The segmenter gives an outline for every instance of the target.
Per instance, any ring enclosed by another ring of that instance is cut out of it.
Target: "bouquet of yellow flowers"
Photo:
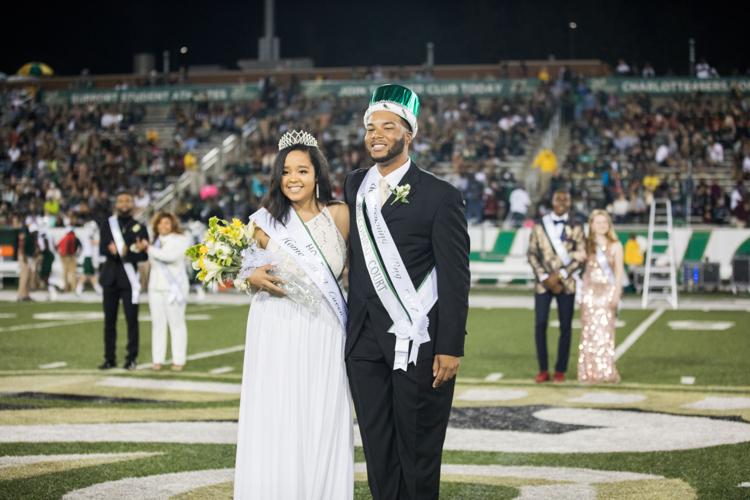
[[[237,279],[242,267],[243,251],[255,245],[254,233],[256,228],[255,222],[251,221],[247,224],[243,224],[241,220],[236,218],[232,219],[231,223],[213,216],[209,221],[209,226],[204,241],[189,248],[186,252],[186,256],[191,260],[193,269],[198,271],[197,279],[205,286],[213,284],[222,285],[231,280],[237,289],[244,290],[248,287],[245,279]]]
[[[273,266],[269,272],[281,278],[282,282],[279,286],[283,289],[285,296],[314,311],[319,307],[321,297],[314,284],[285,268],[278,258],[260,247],[254,237],[257,225],[252,220],[245,224],[235,217],[231,223],[213,216],[209,221],[208,231],[203,242],[191,247],[186,251],[186,255],[192,262],[192,268],[198,271],[197,279],[205,286],[215,284],[223,287],[230,282],[238,290],[250,293],[252,288],[247,280],[256,268],[267,265]]]

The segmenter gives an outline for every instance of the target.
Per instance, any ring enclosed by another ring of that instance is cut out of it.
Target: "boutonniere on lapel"
[[[131,230],[135,233],[139,231],[141,228],[140,224],[136,223],[136,224],[132,226]]]
[[[403,203],[409,203],[407,198],[410,192],[410,184],[406,184],[404,185],[400,185],[395,187],[392,191],[395,197],[391,203],[392,205],[398,202]]]

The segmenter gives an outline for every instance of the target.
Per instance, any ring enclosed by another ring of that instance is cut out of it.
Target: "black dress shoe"
[[[137,366],[136,362],[133,360],[129,360],[128,362],[127,360],[123,366],[124,369],[129,370],[136,370]]]
[[[102,370],[113,369],[111,368],[116,368],[116,366],[115,362],[109,361],[104,361],[100,366],[99,364],[98,369]]]

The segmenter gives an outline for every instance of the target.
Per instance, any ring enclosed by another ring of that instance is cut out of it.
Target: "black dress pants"
[[[563,373],[567,371],[572,333],[572,321],[574,312],[575,294],[559,294],[555,295],[549,292],[535,294],[535,339],[538,362],[540,371],[548,371],[547,331],[550,307],[553,296],[557,302],[560,327],[560,334],[558,345],[557,361],[555,367],[555,371]]]
[[[138,355],[139,343],[138,304],[132,304],[130,287],[113,286],[115,287],[103,287],[104,333],[104,351],[105,360],[116,364],[116,343],[117,333],[116,328],[119,303],[122,300],[127,326],[128,339],[126,361],[135,361]]]
[[[432,357],[421,359],[416,366],[409,364],[407,371],[393,370],[392,362],[387,361],[373,335],[393,335],[385,332],[375,332],[366,324],[348,358],[346,364],[366,459],[369,485],[374,500],[438,499],[442,450],[451,409],[455,378],[436,389],[432,389]]]

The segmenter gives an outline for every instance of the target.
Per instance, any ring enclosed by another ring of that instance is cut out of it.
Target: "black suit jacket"
[[[100,255],[106,257],[105,261],[100,270],[100,285],[107,287],[131,288],[122,264],[123,260],[118,255],[114,256],[110,254],[108,247],[110,243],[114,241],[107,218],[99,219],[100,239]],[[148,239],[148,233],[146,227],[131,217],[117,217],[125,243],[129,247],[139,239]],[[147,260],[148,256],[146,252],[133,253],[129,251],[124,257],[124,261],[135,265],[139,262]]]
[[[393,203],[393,194],[383,206],[382,213],[413,284],[418,287],[435,266],[437,274],[439,300],[428,315],[430,342],[420,346],[419,359],[429,358],[436,354],[463,356],[468,308],[468,295],[470,282],[469,261],[469,240],[462,196],[454,186],[417,167],[413,162],[399,185],[411,184],[407,203]],[[356,194],[368,170],[358,169],[347,176],[345,184],[345,198],[350,210],[349,279],[349,316],[347,328],[346,355],[350,354],[367,320],[387,361],[392,364],[396,337],[387,331],[392,323],[373,286],[363,256],[355,216]]]

